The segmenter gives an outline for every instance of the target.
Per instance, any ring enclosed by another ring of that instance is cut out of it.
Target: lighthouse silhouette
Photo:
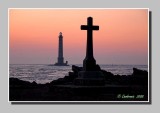
[[[57,63],[53,64],[56,66],[68,66],[68,62],[67,60],[65,64],[64,62],[63,53],[63,39],[62,32],[60,32],[59,35],[59,41],[58,52],[58,56]]]

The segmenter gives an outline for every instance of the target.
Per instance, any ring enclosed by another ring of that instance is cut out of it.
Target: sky
[[[93,31],[93,51],[95,60],[97,64],[127,64],[148,65],[148,10],[146,9],[10,9],[9,12],[9,64],[53,64],[57,62],[58,52],[58,40],[59,32],[62,32],[63,38],[63,50],[64,60],[67,60],[69,64],[82,64],[86,54],[86,50],[87,30],[81,30],[79,26],[87,24],[87,17],[93,17],[93,25],[99,25],[99,31]]]

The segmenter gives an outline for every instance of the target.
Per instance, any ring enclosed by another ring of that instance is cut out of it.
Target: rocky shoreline
[[[110,72],[105,71],[100,69],[98,65],[96,69],[101,71],[105,77],[105,85],[103,86],[82,86],[74,85],[74,81],[78,76],[78,72],[82,70],[82,67],[78,67],[73,65],[72,68],[73,72],[69,72],[69,75],[64,77],[65,78],[60,78],[49,83],[43,84],[37,84],[36,82],[32,82],[32,83],[14,78],[9,78],[9,100],[12,101],[148,101],[148,72],[143,70],[140,70],[136,68],[133,68],[133,73],[130,75],[115,75]]]

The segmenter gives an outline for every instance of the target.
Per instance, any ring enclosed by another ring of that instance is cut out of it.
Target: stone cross
[[[83,67],[84,71],[94,71],[95,70],[96,62],[93,56],[93,40],[92,33],[93,35],[93,30],[99,30],[99,26],[95,26],[93,25],[93,21],[92,17],[88,17],[87,20],[87,25],[81,25],[81,30],[87,30],[87,43],[86,52],[86,56],[83,62]]]

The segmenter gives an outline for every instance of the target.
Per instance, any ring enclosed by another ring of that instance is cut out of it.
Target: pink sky
[[[87,17],[92,16],[94,25],[99,25],[100,28],[99,31],[94,31],[93,36],[94,56],[98,64],[148,64],[148,9],[10,9],[9,12],[9,59],[10,64],[53,64],[57,62],[58,50],[58,38],[59,32],[63,32],[64,60],[68,60],[69,64],[82,64],[82,62],[85,57],[86,50],[86,46],[87,32],[83,30],[80,30],[80,25],[87,25]]]

